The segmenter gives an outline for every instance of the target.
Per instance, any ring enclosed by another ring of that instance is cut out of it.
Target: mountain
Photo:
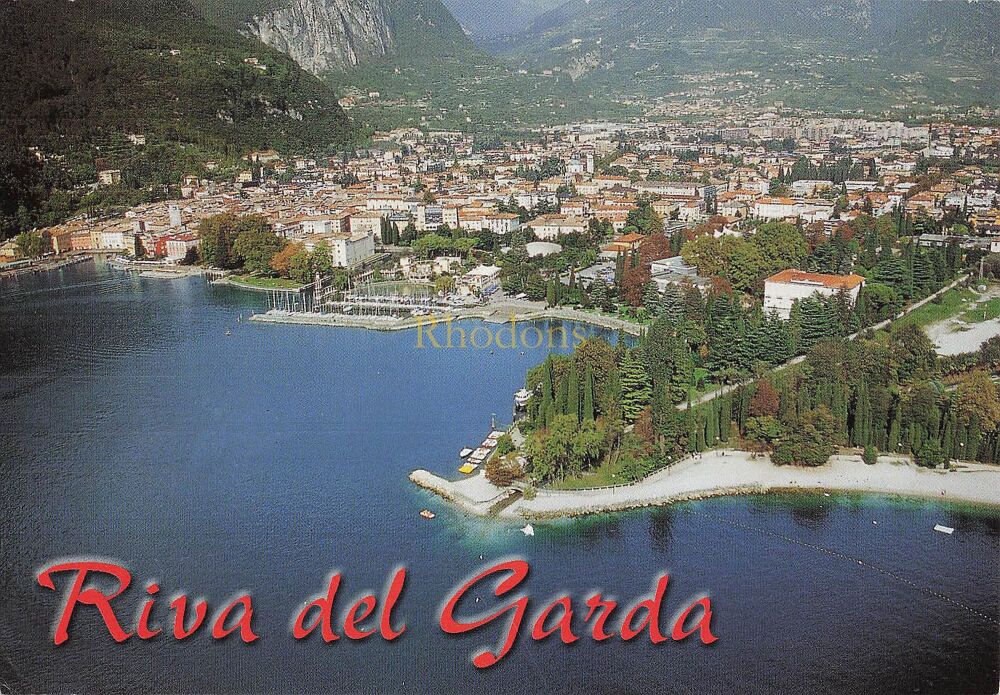
[[[227,26],[254,37],[292,57],[301,66],[315,75],[343,72],[375,62],[407,65],[416,56],[433,59],[436,54],[444,58],[475,55],[475,48],[458,23],[439,0],[194,0],[208,17],[223,26]]]
[[[537,18],[564,3],[567,0],[494,0],[488,3],[481,0],[444,0],[445,4],[461,25],[478,45],[489,48],[503,42],[510,41],[510,37],[529,29]]]
[[[239,148],[317,149],[342,143],[350,136],[350,125],[330,88],[304,72],[290,58],[253,40],[211,25],[185,0],[21,0],[0,5],[0,63],[5,66],[0,85],[0,117],[7,132],[30,138],[58,137],[81,138],[99,134],[134,132],[171,133],[172,139]]]
[[[507,42],[503,52],[517,64],[556,70],[578,81],[610,85],[626,85],[630,92],[649,95],[691,87],[691,77],[723,72],[729,77],[742,71],[757,72],[770,97],[811,102],[815,106],[857,106],[872,102],[939,100],[989,101],[998,95],[998,44],[1000,40],[1000,3],[955,0],[706,0],[572,0],[537,18],[529,30]]]
[[[440,0],[194,0],[213,22],[256,37],[292,57],[304,68],[321,77],[341,94],[359,102],[352,113],[358,121],[382,130],[402,125],[432,124],[438,127],[471,129],[521,126],[527,120],[535,124],[570,108],[573,99],[552,89],[553,80],[521,75],[474,44],[468,34]],[[521,3],[528,0],[500,0]]]

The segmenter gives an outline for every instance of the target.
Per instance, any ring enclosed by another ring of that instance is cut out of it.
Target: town
[[[183,179],[177,195],[112,214],[79,217],[52,228],[23,233],[3,246],[9,273],[99,254],[121,269],[162,278],[205,272],[213,281],[266,293],[266,309],[253,320],[417,331],[417,348],[442,346],[433,328],[443,322],[447,348],[502,348],[488,330],[456,328],[451,321],[478,318],[494,324],[545,319],[576,321],[572,355],[554,355],[530,373],[515,406],[516,438],[461,468],[471,474],[487,461],[491,496],[520,479],[549,487],[637,481],[687,456],[720,447],[733,438],[784,463],[822,465],[841,446],[913,456],[932,468],[963,457],[992,462],[1000,453],[996,434],[1000,416],[993,371],[999,297],[990,284],[1000,277],[1000,128],[949,123],[916,124],[783,114],[780,108],[735,121],[583,123],[527,131],[515,142],[482,142],[467,134],[411,128],[377,134],[368,149],[323,159],[251,151],[231,178],[213,177],[214,161]],[[934,389],[945,359],[947,393],[929,396],[936,414],[916,423],[895,380],[874,394],[846,371],[823,391],[803,396],[820,381],[808,374],[856,349],[876,357],[887,348],[908,367],[891,378]],[[623,335],[617,347],[577,332],[586,324]],[[121,186],[121,171],[100,170],[94,188]]]

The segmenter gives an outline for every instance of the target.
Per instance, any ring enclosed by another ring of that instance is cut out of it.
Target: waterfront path
[[[398,317],[387,315],[323,314],[274,310],[252,316],[253,321],[268,323],[305,324],[361,328],[386,331],[412,330],[422,326],[426,328],[444,324],[450,321],[479,320],[495,324],[549,320],[573,321],[611,330],[621,331],[629,335],[638,336],[640,328],[637,324],[611,316],[561,307],[548,308],[542,303],[521,302],[508,300],[475,307],[450,309],[431,315],[415,317]]]
[[[1000,507],[1000,467],[961,462],[951,471],[924,469],[900,457],[881,457],[876,465],[866,466],[858,456],[834,456],[822,467],[775,467],[765,454],[754,459],[750,453],[738,451],[713,451],[683,461],[634,484],[615,487],[570,491],[538,490],[532,499],[521,497],[502,510],[500,516],[504,518],[529,519],[568,517],[664,505],[681,501],[721,496],[759,494],[782,491],[870,493],[987,505]],[[455,482],[447,481],[424,471],[417,471],[410,477],[415,483],[456,503],[468,513],[485,516],[505,491],[490,485],[482,475]]]

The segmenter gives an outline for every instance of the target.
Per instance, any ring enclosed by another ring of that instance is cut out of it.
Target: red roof
[[[840,276],[806,272],[794,269],[789,269],[778,273],[768,278],[765,282],[772,283],[787,283],[818,284],[833,289],[850,290],[864,283],[866,279],[862,276],[855,274]]]

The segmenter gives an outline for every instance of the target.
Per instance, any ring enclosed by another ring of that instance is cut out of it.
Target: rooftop
[[[806,284],[822,286],[833,289],[850,290],[864,283],[866,279],[862,276],[855,274],[840,276],[806,272],[794,269],[789,269],[778,273],[766,279],[766,283]]]

